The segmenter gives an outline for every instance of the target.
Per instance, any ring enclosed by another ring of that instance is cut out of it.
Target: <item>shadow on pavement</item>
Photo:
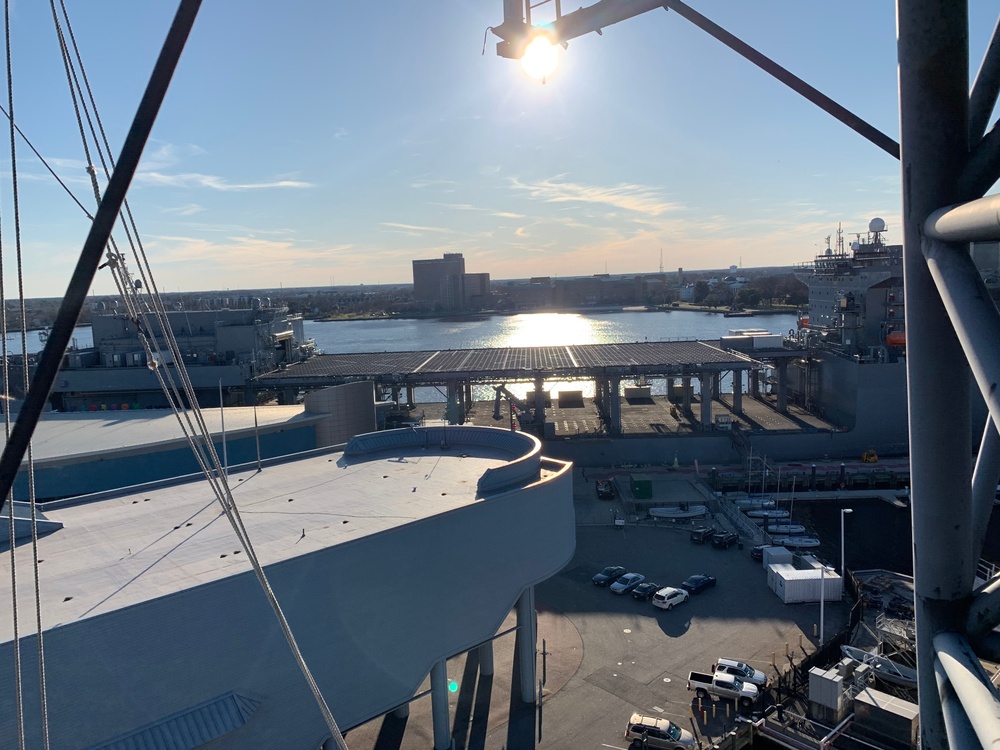
[[[391,713],[385,715],[376,741],[374,746],[374,750],[399,750],[402,744],[408,720],[408,717],[400,718],[396,717]]]

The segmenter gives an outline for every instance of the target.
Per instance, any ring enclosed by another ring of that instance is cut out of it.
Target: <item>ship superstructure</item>
[[[313,341],[305,339],[302,316],[289,314],[288,308],[257,298],[222,298],[201,303],[193,308],[166,311],[170,329],[202,405],[219,405],[220,394],[225,405],[249,404],[248,389],[251,380],[258,375],[307,358],[316,351]],[[68,351],[52,390],[51,403],[59,411],[99,411],[167,406],[165,397],[152,369],[156,367],[173,374],[174,364],[165,344],[164,332],[154,318],[137,320],[115,308],[99,302],[92,319],[93,347]],[[141,333],[154,345],[147,351]]]
[[[838,229],[836,244],[811,262],[795,267],[797,277],[809,287],[809,310],[799,319],[799,329],[790,333],[808,354],[789,367],[790,398],[852,434],[851,446],[859,452],[867,447],[879,446],[882,453],[906,453],[908,443],[902,246],[885,244],[886,223],[879,217],[870,221],[867,234],[858,234],[845,250],[842,230]]]
[[[883,238],[886,227],[883,219],[875,218],[870,223],[867,235],[858,234],[849,251],[845,251],[842,231],[838,228],[835,248],[830,247],[812,262],[796,267],[796,274],[809,288],[808,314],[800,320],[803,336],[809,343],[819,345],[866,362],[889,362],[897,359],[905,352],[902,245],[886,245]]]

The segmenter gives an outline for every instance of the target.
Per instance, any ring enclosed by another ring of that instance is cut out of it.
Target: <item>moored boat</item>
[[[891,660],[885,656],[858,648],[842,644],[841,651],[844,656],[852,659],[857,662],[868,664],[872,667],[876,676],[887,682],[907,688],[915,688],[917,684],[917,673],[915,669]]]

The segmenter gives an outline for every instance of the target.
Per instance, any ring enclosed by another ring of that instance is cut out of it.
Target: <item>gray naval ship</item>
[[[837,442],[848,442],[854,453],[874,448],[883,453],[906,453],[907,443],[906,343],[903,284],[902,246],[885,244],[886,224],[877,217],[870,222],[867,234],[858,234],[846,249],[842,231],[838,229],[836,243],[813,261],[796,266],[796,276],[810,288],[807,313],[800,317],[798,330],[788,332],[808,354],[789,364],[789,398],[844,430]]]

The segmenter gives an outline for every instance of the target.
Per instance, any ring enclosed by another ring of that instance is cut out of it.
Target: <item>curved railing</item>
[[[479,447],[502,451],[510,456],[510,462],[487,470],[479,480],[477,488],[479,496],[491,494],[513,487],[536,481],[540,477],[541,443],[537,438],[526,433],[487,427],[447,425],[443,426],[415,427],[369,433],[353,437],[344,449],[344,457],[353,458],[376,452],[413,448],[433,448],[461,453],[462,447]]]

